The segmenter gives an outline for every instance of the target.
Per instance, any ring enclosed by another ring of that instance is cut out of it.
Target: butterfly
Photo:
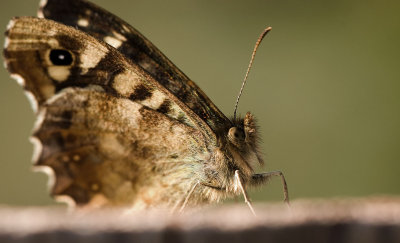
[[[12,77],[20,83],[30,100],[37,117],[31,141],[35,144],[34,162],[36,167],[41,168],[49,174],[52,182],[51,193],[56,199],[67,200],[77,206],[93,207],[114,206],[130,206],[137,209],[164,207],[173,209],[216,202],[226,198],[243,194],[246,202],[252,208],[247,193],[247,187],[262,185],[273,176],[280,176],[283,182],[286,202],[288,198],[286,182],[282,172],[278,171],[256,174],[253,169],[264,163],[259,148],[259,137],[254,116],[248,112],[244,118],[237,118],[229,119],[218,109],[201,89],[181,71],[148,40],[129,24],[105,10],[85,0],[66,1],[62,0],[41,1],[38,17],[14,17],[7,27],[4,54],[6,66]]]

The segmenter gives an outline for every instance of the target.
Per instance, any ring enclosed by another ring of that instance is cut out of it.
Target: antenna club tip
[[[262,32],[265,34],[272,30],[272,27],[268,27]]]

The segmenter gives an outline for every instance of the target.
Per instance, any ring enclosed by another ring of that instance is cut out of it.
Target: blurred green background
[[[400,2],[396,0],[380,1],[365,0],[315,1],[280,0],[262,1],[213,1],[209,0],[187,1],[164,1],[98,0],[93,1],[124,19],[144,34],[205,91],[218,107],[228,116],[232,115],[235,100],[248,64],[253,46],[258,36],[266,26],[274,27],[261,46],[239,106],[240,114],[251,111],[258,119],[263,139],[262,149],[265,153],[266,165],[262,170],[282,170],[286,176],[291,198],[303,198],[361,197],[375,195],[400,195]],[[30,163],[33,147],[28,140],[35,119],[29,103],[22,90],[4,69],[0,69],[0,204],[19,205],[45,205],[54,203],[47,193],[47,175],[32,172]],[[9,19],[14,16],[35,15],[39,1],[11,0],[0,2],[0,24],[4,31]],[[269,185],[250,193],[254,201],[268,200],[275,201],[282,200],[280,179],[276,178]]]

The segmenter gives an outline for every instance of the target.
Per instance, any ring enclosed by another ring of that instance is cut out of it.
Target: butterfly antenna
[[[236,114],[240,97],[242,93],[248,77],[249,72],[252,66],[255,56],[257,50],[261,42],[266,35],[272,28],[273,27],[267,27],[262,33],[259,37],[257,41],[253,50],[251,58],[247,71],[245,75],[244,80],[242,83],[242,85],[237,98],[234,111],[234,121],[236,118]]]

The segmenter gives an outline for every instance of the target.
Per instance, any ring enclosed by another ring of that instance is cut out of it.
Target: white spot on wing
[[[118,48],[122,45],[122,41],[114,37],[109,36],[105,36],[103,40],[108,44],[114,47],[114,48]]]
[[[53,169],[47,166],[36,166],[32,169],[36,172],[40,172],[44,173],[48,175],[48,188],[52,188],[54,187],[56,178],[55,173]]]
[[[47,5],[48,0],[41,0],[39,4],[39,8],[40,6],[41,8],[45,6],[46,5]]]
[[[30,136],[30,142],[34,145],[34,149],[33,153],[32,160],[33,163],[37,162],[40,157],[40,156],[42,152],[43,146],[39,139],[36,137],[32,136],[31,138]]]
[[[41,109],[38,114],[35,122],[34,125],[33,131],[37,131],[42,125],[44,121],[46,113],[46,111],[45,109]],[[31,137],[31,141],[36,147],[36,143],[34,143],[40,141],[35,138],[37,137]],[[36,155],[38,156],[39,154],[36,154],[36,149],[35,147],[34,157],[34,159],[39,159],[35,157]],[[41,152],[41,148],[40,146],[40,151],[38,151],[39,153]]]
[[[139,82],[140,84],[140,79],[138,75],[136,73],[128,71],[123,72],[114,77],[113,84],[113,88],[121,94],[121,95],[126,96],[134,92],[135,88],[135,87]]]
[[[20,75],[15,73],[10,74],[11,77],[15,80],[16,80],[19,85],[23,87],[25,86],[25,82],[24,78]]]
[[[6,35],[4,43],[4,50],[6,50],[8,48],[10,41],[8,37]],[[3,65],[6,70],[8,65],[6,58],[3,58]]]
[[[59,48],[60,46],[60,45],[57,39],[53,38],[51,39],[49,39],[47,43],[53,48]]]
[[[70,74],[70,68],[65,66],[51,66],[47,68],[48,72],[48,73],[51,78],[59,82],[63,82],[63,81],[67,80]]]
[[[140,102],[141,104],[153,109],[156,109],[160,107],[160,106],[164,101],[167,98],[165,94],[158,90],[155,90],[152,94],[152,96],[151,97]]]
[[[113,36],[107,36],[103,38],[104,41],[115,48],[119,48],[122,44],[124,42],[127,40],[125,36],[117,32],[114,31],[112,32]]]
[[[25,94],[30,102],[32,108],[35,113],[37,112],[38,108],[38,103],[36,99],[32,93],[28,91],[25,91]]]
[[[89,21],[86,19],[83,18],[79,19],[77,23],[79,26],[86,27],[89,25]]]
[[[130,33],[131,31],[129,27],[127,25],[123,24],[122,26],[124,31],[127,33]]]
[[[4,44],[4,48],[5,50],[8,46],[10,42],[9,38],[6,36],[5,39]]]
[[[43,9],[46,4],[47,6],[47,0],[41,0],[39,4],[39,9],[37,13],[38,17],[40,18],[44,18],[44,15],[42,9]]]
[[[73,198],[67,195],[58,195],[54,197],[57,202],[63,203],[67,204],[69,210],[71,210],[75,208],[76,208],[76,202],[72,199]]]
[[[83,74],[87,73],[90,68],[94,68],[106,55],[108,53],[108,49],[105,46],[101,45],[93,45],[95,44],[89,42],[84,49],[82,54],[80,56],[80,60],[81,62],[80,66],[82,69],[82,74]]]
[[[13,29],[14,24],[15,26],[15,21],[14,20],[10,20],[8,24],[7,23],[7,28],[5,29],[10,30],[12,27]]]
[[[117,32],[114,31],[112,32],[114,36],[118,39],[122,41],[126,41],[127,40],[126,37],[121,34]]]

